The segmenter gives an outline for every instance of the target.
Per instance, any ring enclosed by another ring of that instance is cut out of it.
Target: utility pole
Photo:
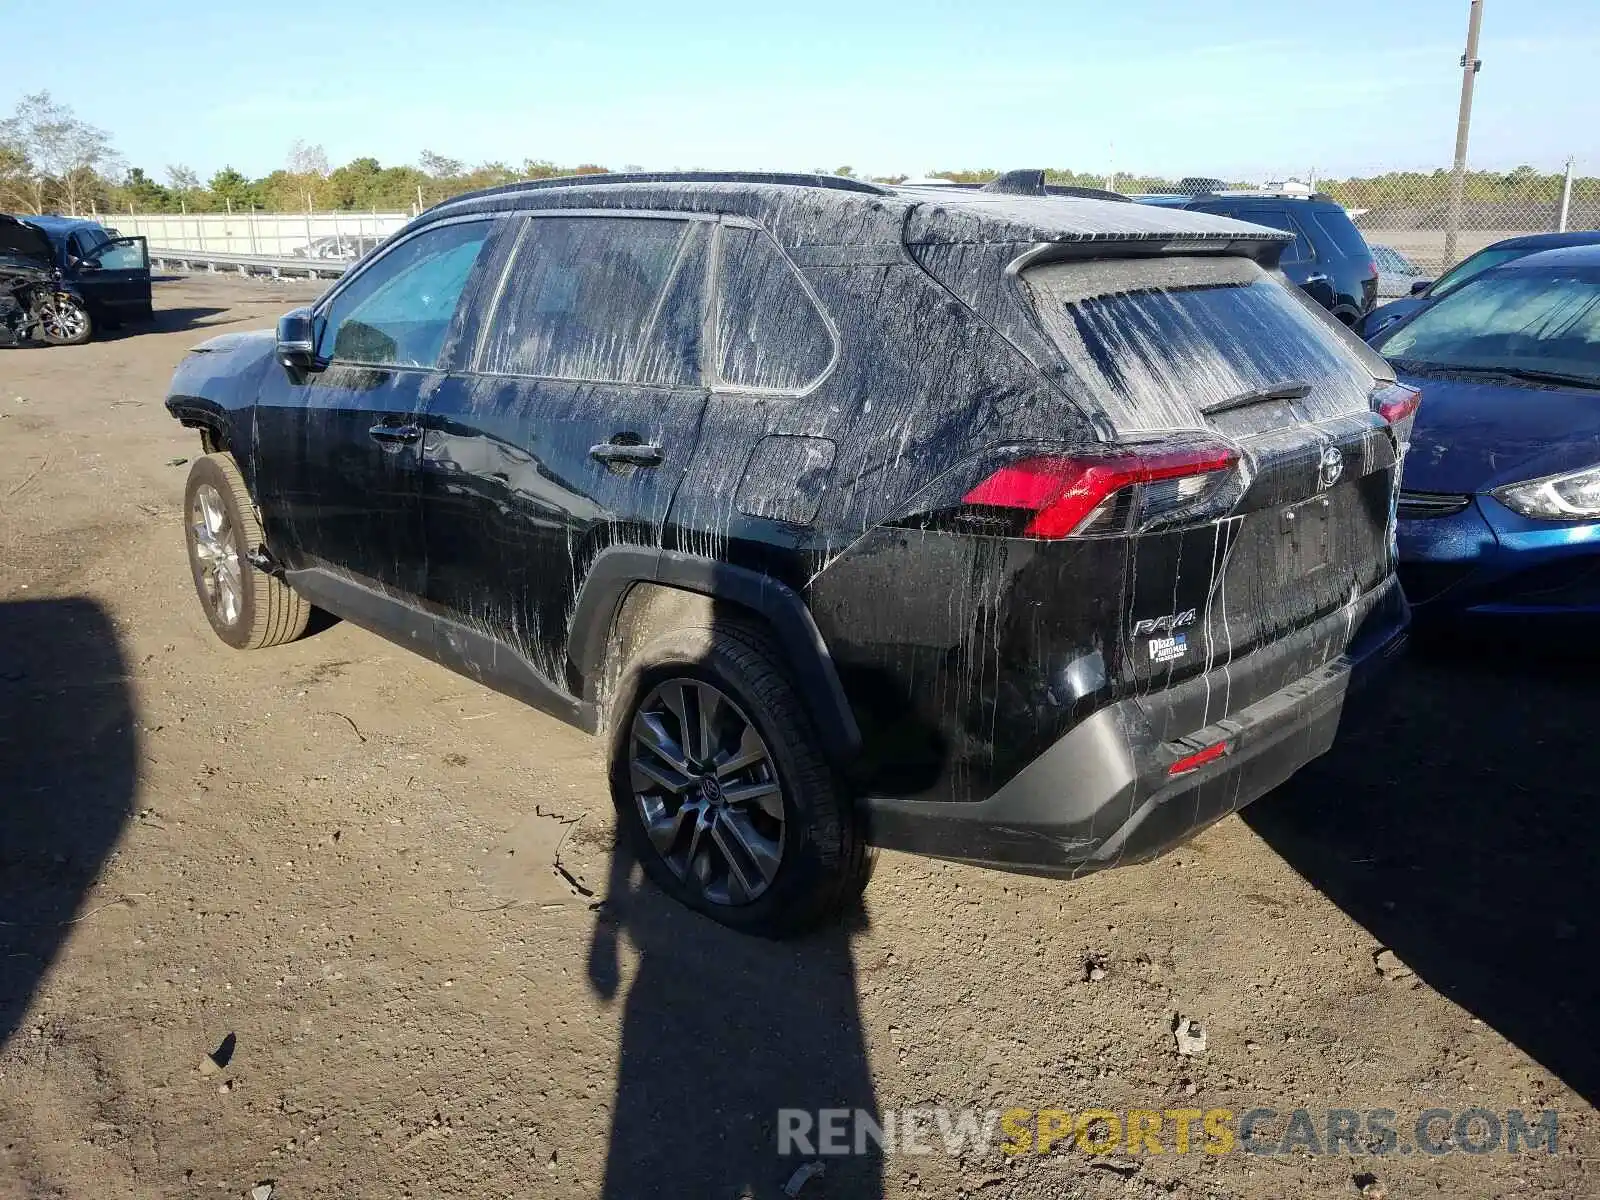
[[[1455,263],[1457,236],[1460,229],[1470,122],[1475,78],[1482,64],[1477,55],[1483,0],[1471,0],[1466,48],[1461,60],[1463,76],[1456,138],[1452,181],[1442,268],[1447,269]]]
[[[1573,157],[1569,156],[1565,165],[1564,178],[1558,216],[1557,232],[1566,232],[1568,227],[1573,177],[1574,163]]]

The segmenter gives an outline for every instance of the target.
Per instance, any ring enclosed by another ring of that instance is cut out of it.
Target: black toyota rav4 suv
[[[276,333],[230,333],[199,346],[175,373],[167,407],[203,437],[183,508],[194,582],[213,628],[232,647],[267,647],[300,635],[315,604],[605,738],[620,826],[655,882],[724,924],[773,935],[802,927],[854,898],[878,845],[1021,871],[1067,875],[1149,858],[1264,793],[1331,744],[1351,677],[1399,647],[1407,613],[1392,572],[1395,485],[1417,395],[1276,271],[1286,235],[1207,215],[1047,193],[1036,175],[1009,176],[984,191],[884,186],[809,176],[692,175],[560,179],[473,193],[426,211]]]

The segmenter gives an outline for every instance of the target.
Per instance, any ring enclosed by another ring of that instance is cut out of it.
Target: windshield
[[[1516,249],[1486,249],[1464,260],[1438,278],[1429,291],[1430,296],[1437,299],[1449,294],[1490,268],[1526,255],[1531,251]]]
[[[1510,272],[1476,278],[1444,301],[1428,309],[1381,344],[1383,355],[1409,369],[1434,368],[1551,372],[1600,382],[1600,270],[1526,271],[1514,269]]]

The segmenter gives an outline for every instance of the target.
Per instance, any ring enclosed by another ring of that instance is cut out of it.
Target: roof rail
[[[853,178],[826,174],[789,172],[685,171],[681,172],[604,172],[518,181],[460,194],[441,202],[436,207],[461,201],[519,192],[579,186],[583,187],[659,183],[749,183],[822,188],[874,195],[887,195],[891,192],[884,186]]]
[[[1309,193],[1268,188],[1248,188],[1196,193],[1190,198],[1195,199],[1209,197],[1238,199],[1257,198],[1270,198],[1293,199],[1324,202],[1337,202],[1331,194],[1319,191]]]

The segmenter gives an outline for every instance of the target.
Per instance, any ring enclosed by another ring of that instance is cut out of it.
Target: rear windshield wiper
[[[1313,390],[1311,384],[1303,380],[1291,380],[1279,385],[1244,392],[1226,399],[1202,406],[1201,413],[1208,416],[1269,401],[1303,399]]]

